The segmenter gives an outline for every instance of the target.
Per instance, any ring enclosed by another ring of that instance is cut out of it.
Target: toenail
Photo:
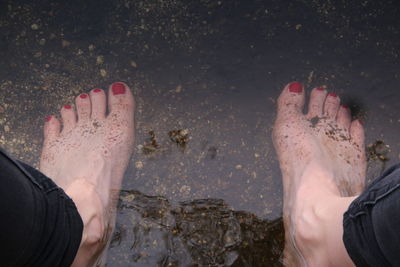
[[[49,122],[52,118],[52,116],[48,116],[45,118],[46,122]]]
[[[364,122],[362,120],[358,119],[359,123],[362,125],[364,125]]]
[[[103,90],[96,88],[98,89],[94,89],[93,92],[98,93],[102,91]]]
[[[342,108],[347,109],[350,107],[347,105],[342,105]]]
[[[114,83],[112,86],[112,91],[114,95],[123,94],[124,94],[126,89],[125,90],[125,85],[122,83]]]
[[[333,97],[337,97],[337,94],[335,93],[329,93],[329,96]]]
[[[88,95],[86,94],[82,94],[81,93],[80,98],[84,99],[87,98]]]
[[[318,91],[324,91],[324,88],[322,87],[316,88]]]
[[[67,109],[71,109],[72,108],[71,105],[64,105],[64,108]]]
[[[302,88],[302,84],[298,82],[292,82],[289,86],[289,91],[295,93],[301,93],[303,89]]]

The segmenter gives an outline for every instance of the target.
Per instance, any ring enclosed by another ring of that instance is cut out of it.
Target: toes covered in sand
[[[62,121],[63,127],[63,132],[67,132],[73,129],[76,125],[76,113],[74,109],[71,105],[64,105],[60,112],[61,114]]]
[[[340,100],[339,96],[335,93],[329,93],[326,98],[324,105],[324,115],[331,119],[336,119],[337,114],[340,106]]]
[[[108,92],[108,103],[109,115],[107,116],[114,118],[118,121],[123,122],[128,120],[129,121],[133,119],[133,111],[135,107],[135,103],[134,98],[130,89],[125,83],[120,82],[116,82],[111,85]]]
[[[90,91],[91,107],[92,107],[91,114],[91,118],[95,120],[102,120],[105,118],[106,114],[106,104],[107,100],[106,98],[106,94],[103,89],[97,88]]]
[[[302,110],[304,105],[305,100],[304,89],[302,84],[298,82],[293,82],[286,85],[278,99],[278,116],[292,115],[296,114],[298,115],[302,114]]]

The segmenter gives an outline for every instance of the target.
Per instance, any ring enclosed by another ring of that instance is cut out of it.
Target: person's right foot
[[[351,121],[350,109],[345,106],[340,106],[340,99],[335,93],[328,94],[324,88],[316,88],[312,90],[307,115],[302,112],[305,100],[305,95],[303,87],[300,83],[294,82],[287,85],[283,90],[278,100],[278,110],[277,117],[273,130],[273,141],[279,160],[283,178],[284,194],[284,202],[283,215],[285,227],[285,239],[284,264],[291,266],[304,266],[308,263],[312,253],[301,241],[305,239],[299,237],[300,227],[306,228],[308,223],[307,212],[308,207],[315,207],[315,199],[310,197],[315,192],[327,193],[344,197],[357,195],[363,190],[366,172],[366,158],[364,148],[364,137],[363,126],[359,120]]]
[[[115,221],[115,210],[123,176],[133,150],[134,134],[134,98],[129,88],[124,83],[115,83],[109,88],[108,97],[102,89],[94,89],[88,94],[80,94],[75,101],[77,113],[70,105],[66,105],[60,110],[64,128],[60,131],[60,122],[53,116],[48,117],[44,129],[45,138],[40,163],[40,171],[55,181],[73,200],[84,223],[82,243],[74,262],[74,266],[87,266],[95,264],[99,259],[101,252],[108,244]],[[107,102],[109,113],[106,116]]]

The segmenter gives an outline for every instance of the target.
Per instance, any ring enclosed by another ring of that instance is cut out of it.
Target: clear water
[[[398,55],[400,26],[396,16],[400,6],[393,1],[305,1],[209,0],[187,1],[182,0],[114,1],[18,1],[4,0],[0,5],[0,145],[19,158],[37,167],[41,147],[43,118],[49,114],[56,114],[62,105],[72,102],[75,95],[97,87],[105,88],[114,81],[123,80],[134,88],[137,102],[136,121],[136,149],[123,184],[116,231],[109,254],[107,266],[279,266],[283,243],[283,229],[281,220],[282,188],[279,169],[270,138],[275,111],[275,100],[284,84],[293,80],[301,81],[309,88],[323,86],[340,95],[343,102],[350,105],[354,115],[365,120],[368,145],[380,140],[385,143],[371,149],[368,173],[368,181],[399,159],[399,89],[400,67]]]

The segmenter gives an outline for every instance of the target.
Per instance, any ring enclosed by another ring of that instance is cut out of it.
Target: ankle
[[[323,266],[319,264],[325,261],[323,256],[330,252],[326,250],[326,232],[332,230],[327,227],[329,225],[330,215],[332,212],[327,205],[330,201],[332,199],[337,197],[336,193],[329,189],[329,184],[332,183],[327,177],[321,177],[317,176],[316,179],[320,180],[327,180],[326,184],[323,186],[317,182],[313,184],[307,183],[301,185],[298,189],[294,197],[294,205],[291,217],[293,230],[292,231],[293,240],[297,249],[301,255],[306,255],[304,260],[311,266]]]
[[[74,202],[82,219],[84,227],[83,231],[81,244],[94,244],[98,242],[103,238],[106,226],[104,204],[103,204],[95,186],[87,181],[86,179],[80,179],[75,181],[69,186],[66,192],[71,198]]]
[[[73,200],[83,221],[83,232],[80,246],[73,264],[72,266],[91,266],[103,250],[106,244],[105,239],[107,221],[105,221],[105,211],[104,206],[98,194],[94,185],[83,179],[80,179],[73,182],[66,192]]]

